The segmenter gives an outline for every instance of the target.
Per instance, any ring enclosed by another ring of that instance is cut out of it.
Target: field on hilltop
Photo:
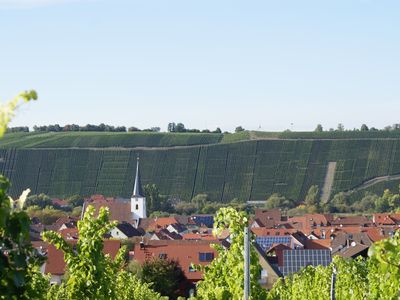
[[[400,141],[394,133],[378,132],[371,132],[372,138],[350,136],[315,138],[312,134],[298,133],[264,133],[247,131],[235,134],[169,133],[150,133],[146,132],[132,133],[77,132],[57,133],[19,133],[7,134],[0,144],[0,171],[12,180],[11,194],[16,195],[29,186],[33,193],[44,193],[54,196],[61,197],[75,194],[88,195],[99,193],[111,196],[129,197],[133,187],[133,179],[137,154],[141,156],[141,169],[144,183],[156,183],[163,194],[178,197],[184,200],[189,200],[198,193],[207,193],[215,201],[227,202],[235,198],[246,200],[263,200],[273,193],[280,193],[291,199],[303,199],[310,186],[316,184],[322,189],[329,162],[336,162],[336,166],[331,195],[357,187],[367,180],[380,176],[400,173]],[[386,183],[379,182],[379,191]],[[377,139],[377,133],[383,134]]]
[[[7,133],[0,143],[0,148],[68,148],[72,147],[85,148],[94,148],[117,147],[129,148],[140,147],[163,147],[184,146],[219,143],[223,139],[223,134],[211,133],[169,133],[147,132],[45,132],[34,132],[30,133]]]

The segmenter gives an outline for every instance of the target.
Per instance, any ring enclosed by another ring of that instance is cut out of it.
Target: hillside
[[[143,183],[157,183],[162,193],[186,200],[199,193],[208,193],[212,199],[225,202],[235,198],[246,200],[262,200],[276,191],[293,199],[302,199],[310,186],[316,184],[323,188],[329,162],[336,162],[335,174],[331,190],[332,194],[351,189],[374,177],[400,173],[400,139],[384,138],[299,139],[293,138],[287,139],[271,138],[255,139],[255,133],[230,134],[226,136],[209,134],[97,133],[79,133],[7,134],[0,146],[0,171],[11,179],[13,185],[11,191],[14,196],[20,193],[24,188],[31,187],[33,194],[42,192],[59,197],[75,194],[87,195],[98,193],[115,196],[129,197],[132,190],[136,157],[140,154]],[[234,142],[245,138],[254,140]]]

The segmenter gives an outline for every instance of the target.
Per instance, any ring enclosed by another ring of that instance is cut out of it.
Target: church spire
[[[142,189],[140,176],[139,165],[139,155],[137,158],[136,175],[134,184],[134,188],[133,192],[132,197],[144,197],[144,195]]]

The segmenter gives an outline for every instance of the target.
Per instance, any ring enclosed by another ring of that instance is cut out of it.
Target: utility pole
[[[335,265],[333,265],[331,281],[330,300],[335,300],[335,289],[336,273],[336,269]]]
[[[249,234],[249,230],[248,226],[245,226],[244,231],[244,296],[243,300],[248,300],[250,295],[250,247]]]

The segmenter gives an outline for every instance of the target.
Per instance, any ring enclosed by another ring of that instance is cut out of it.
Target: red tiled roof
[[[216,238],[213,234],[209,234],[193,233],[185,233],[187,234],[183,234],[182,236],[184,240],[216,240]]]
[[[147,260],[155,259],[159,258],[160,254],[164,254],[166,259],[172,259],[177,261],[188,279],[192,281],[197,281],[202,279],[202,272],[197,271],[195,272],[189,272],[189,268],[191,264],[199,265],[206,265],[211,262],[200,262],[199,257],[199,253],[213,253],[214,257],[217,257],[217,252],[209,245],[214,244],[220,244],[219,240],[208,241],[210,240],[159,240],[147,240],[143,249],[142,250],[139,243],[135,243],[134,252],[134,259],[142,263]]]
[[[296,229],[276,228],[275,228],[255,227],[250,230],[257,236],[280,236],[289,235],[296,232],[298,230]]]
[[[362,216],[349,216],[345,217],[340,217],[331,222],[332,225],[345,226],[352,226],[360,225],[358,226],[371,225],[372,223],[372,221],[367,218],[368,217]]]
[[[333,219],[333,217],[331,214],[306,214],[302,216],[289,218],[288,221],[290,223],[297,223],[299,224],[298,228],[302,229],[303,230],[309,230],[314,227],[317,226],[329,226]]]
[[[64,224],[67,224],[76,225],[79,219],[78,217],[67,216],[65,217],[60,217],[54,224],[53,222],[52,228],[53,226],[54,230],[58,231],[60,227]]]
[[[146,229],[150,231],[154,230],[155,231],[166,228],[167,227],[172,224],[178,224],[178,221],[173,217],[161,217],[159,218],[155,218],[154,217],[153,222],[150,223],[148,228]]]
[[[78,239],[79,235],[79,232],[77,228],[64,228],[66,229],[59,230],[59,232],[63,238],[67,240],[68,239]]]
[[[305,243],[305,249],[330,249],[331,245],[331,240],[329,239],[307,239]]]
[[[131,223],[133,220],[133,216],[131,210],[131,205],[129,201],[123,201],[122,199],[104,198],[93,198],[93,197],[85,202],[85,210],[87,209],[88,205],[92,205],[95,209],[95,215],[97,215],[101,207],[108,207],[110,212],[110,221],[126,222]]]
[[[51,200],[53,204],[53,205],[64,206],[68,206],[69,204],[69,202],[68,201],[56,198],[55,198]]]
[[[62,251],[57,249],[53,245],[49,244],[47,250],[47,260],[45,264],[45,274],[50,273],[54,275],[64,275],[65,271],[66,264],[64,260],[64,255]],[[103,253],[108,254],[114,259],[119,250],[121,245],[120,241],[116,240],[105,240],[104,243]],[[69,243],[74,244],[77,242],[75,241],[68,241]]]
[[[380,213],[375,213],[377,214],[373,214],[373,222],[377,224],[378,225],[393,225],[400,224],[400,214],[396,214]]]
[[[264,209],[256,209],[255,212],[255,218],[259,220],[263,225],[263,226],[268,228],[272,228],[276,225],[280,224],[281,222],[281,211],[278,209],[262,210]]]

